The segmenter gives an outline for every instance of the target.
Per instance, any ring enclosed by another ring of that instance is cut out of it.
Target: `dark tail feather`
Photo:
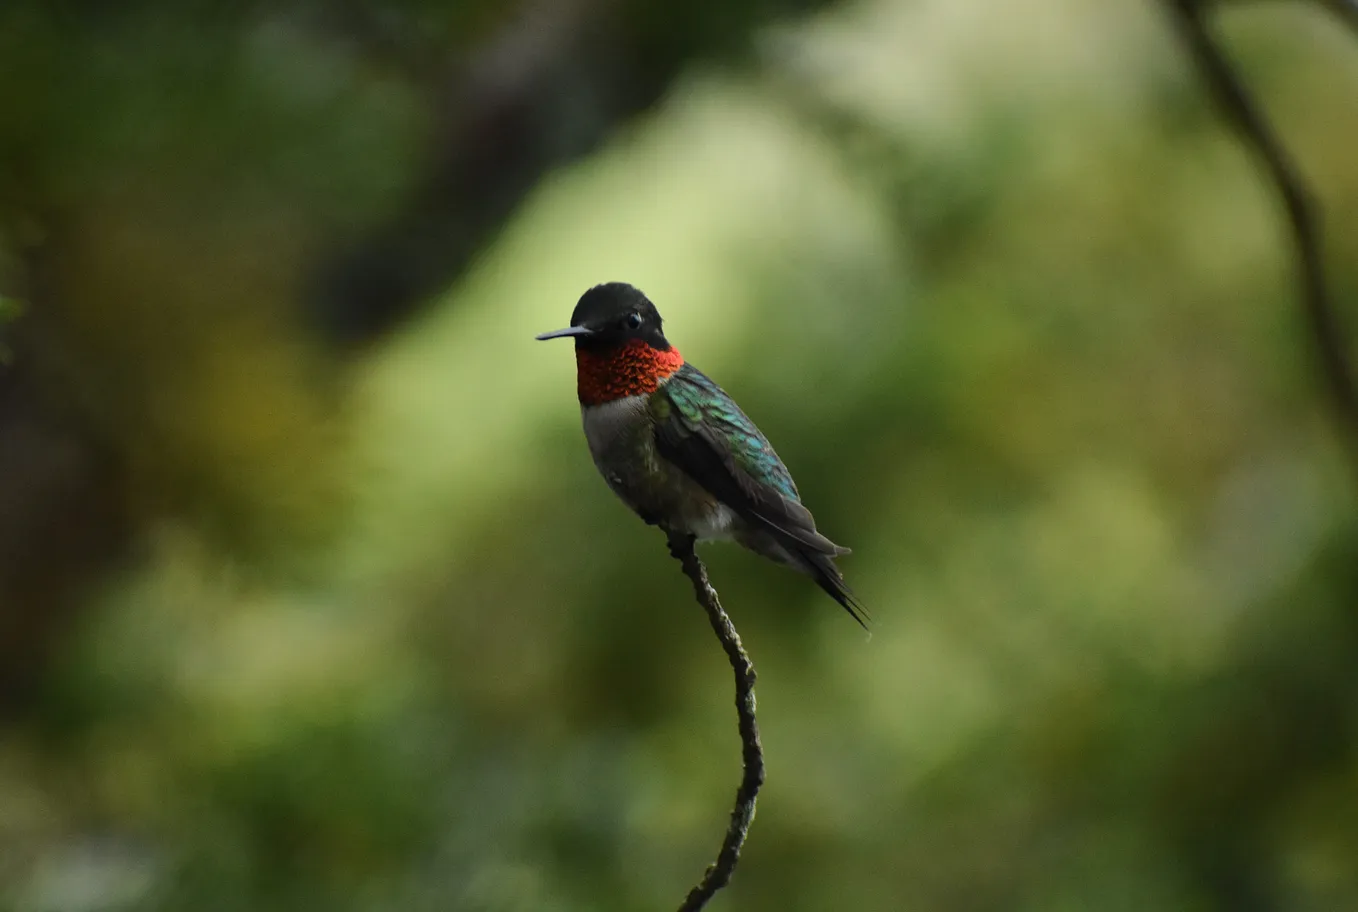
[[[853,593],[830,556],[825,554],[799,550],[799,555],[806,570],[820,587],[846,610],[863,629],[870,632],[871,615]]]
[[[757,538],[746,542],[752,549],[781,562],[786,562],[811,576],[820,587],[845,609],[858,624],[870,633],[871,615],[851,591],[834,562],[835,557],[851,554],[850,549],[837,545],[816,531],[809,512],[798,503],[792,503],[804,514],[808,525],[800,527],[783,525],[756,511],[746,518],[754,520],[777,547],[772,550],[761,548]]]

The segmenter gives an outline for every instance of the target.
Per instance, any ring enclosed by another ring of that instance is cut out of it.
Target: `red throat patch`
[[[656,350],[640,339],[633,339],[623,346],[608,352],[599,353],[576,349],[578,398],[581,404],[587,406],[597,405],[637,395],[648,395],[658,388],[660,380],[674,373],[685,363],[678,350],[672,347],[667,351]]]

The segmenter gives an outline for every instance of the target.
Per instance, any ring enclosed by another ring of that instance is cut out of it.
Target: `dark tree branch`
[[[1353,749],[1344,721],[1330,706],[1334,694],[1343,690],[1321,671],[1313,681],[1312,670],[1330,663],[1309,661],[1300,675],[1290,654],[1274,654],[1270,661],[1285,672],[1277,682],[1245,663],[1233,672],[1241,680],[1266,679],[1245,688],[1263,695],[1252,705],[1248,699],[1222,719],[1218,705],[1212,704],[1213,725],[1192,726],[1196,734],[1185,742],[1185,757],[1170,765],[1165,804],[1179,848],[1219,907],[1237,910],[1282,909],[1277,873],[1264,860],[1263,822],[1310,781],[1349,759]],[[1177,32],[1219,110],[1273,184],[1283,204],[1297,262],[1301,302],[1316,347],[1321,375],[1340,434],[1358,468],[1358,391],[1349,349],[1325,275],[1321,238],[1321,213],[1311,190],[1264,114],[1214,39],[1206,23],[1206,0],[1163,0]],[[1332,668],[1350,669],[1352,644],[1334,636],[1336,629],[1351,633],[1351,626],[1325,630],[1332,644],[1314,643],[1324,654],[1331,644],[1337,648]],[[1358,0],[1320,0],[1320,4],[1358,32]],[[1222,776],[1223,761],[1243,749],[1251,752],[1251,764]],[[1201,771],[1212,777],[1211,788],[1202,788]],[[1345,568],[1352,565],[1351,555],[1344,554]]]
[[[1212,37],[1204,19],[1204,4],[1199,0],[1164,0],[1178,33],[1220,111],[1268,175],[1282,201],[1291,230],[1299,271],[1301,300],[1315,342],[1323,380],[1337,421],[1358,469],[1358,389],[1346,341],[1326,279],[1321,249],[1319,209],[1306,183],[1271,126]],[[1358,25],[1358,6],[1351,0],[1326,0],[1329,6],[1349,22]]]
[[[704,908],[711,898],[730,881],[755,814],[757,794],[764,780],[765,768],[755,713],[756,703],[755,692],[756,672],[732,622],[720,604],[717,592],[709,583],[705,566],[696,555],[693,536],[670,533],[668,537],[670,552],[681,564],[684,573],[692,582],[696,598],[707,614],[712,627],[720,640],[734,672],[739,731],[742,744],[743,775],[737,791],[728,829],[716,861],[708,868],[700,882],[689,893],[680,908],[680,912],[695,912]]]

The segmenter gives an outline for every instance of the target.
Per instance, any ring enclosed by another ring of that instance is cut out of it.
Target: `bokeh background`
[[[710,570],[756,661],[769,779],[742,866],[714,910],[1350,910],[1358,908],[1358,539],[1352,478],[1320,394],[1276,201],[1212,110],[1157,4],[1064,0],[1014,5],[952,0],[755,0],[397,3],[6,0],[0,27],[0,908],[22,912],[142,910],[639,910],[673,908],[715,852],[739,772],[729,669],[660,536],[631,517],[596,478],[579,430],[569,345],[533,343],[532,334],[564,325],[579,293],[605,279],[635,282],[659,304],[673,342],[736,396],[777,445],[828,535],[855,548],[844,568],[879,623],[871,640],[808,582],[732,548],[709,548]],[[1231,6],[1214,20],[1328,208],[1327,260],[1350,324],[1358,324],[1358,42],[1318,8],[1284,3]]]

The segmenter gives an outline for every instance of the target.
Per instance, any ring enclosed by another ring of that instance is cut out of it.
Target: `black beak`
[[[558,338],[569,337],[586,337],[594,334],[595,331],[585,326],[574,326],[562,329],[537,335],[534,339],[541,341]]]

